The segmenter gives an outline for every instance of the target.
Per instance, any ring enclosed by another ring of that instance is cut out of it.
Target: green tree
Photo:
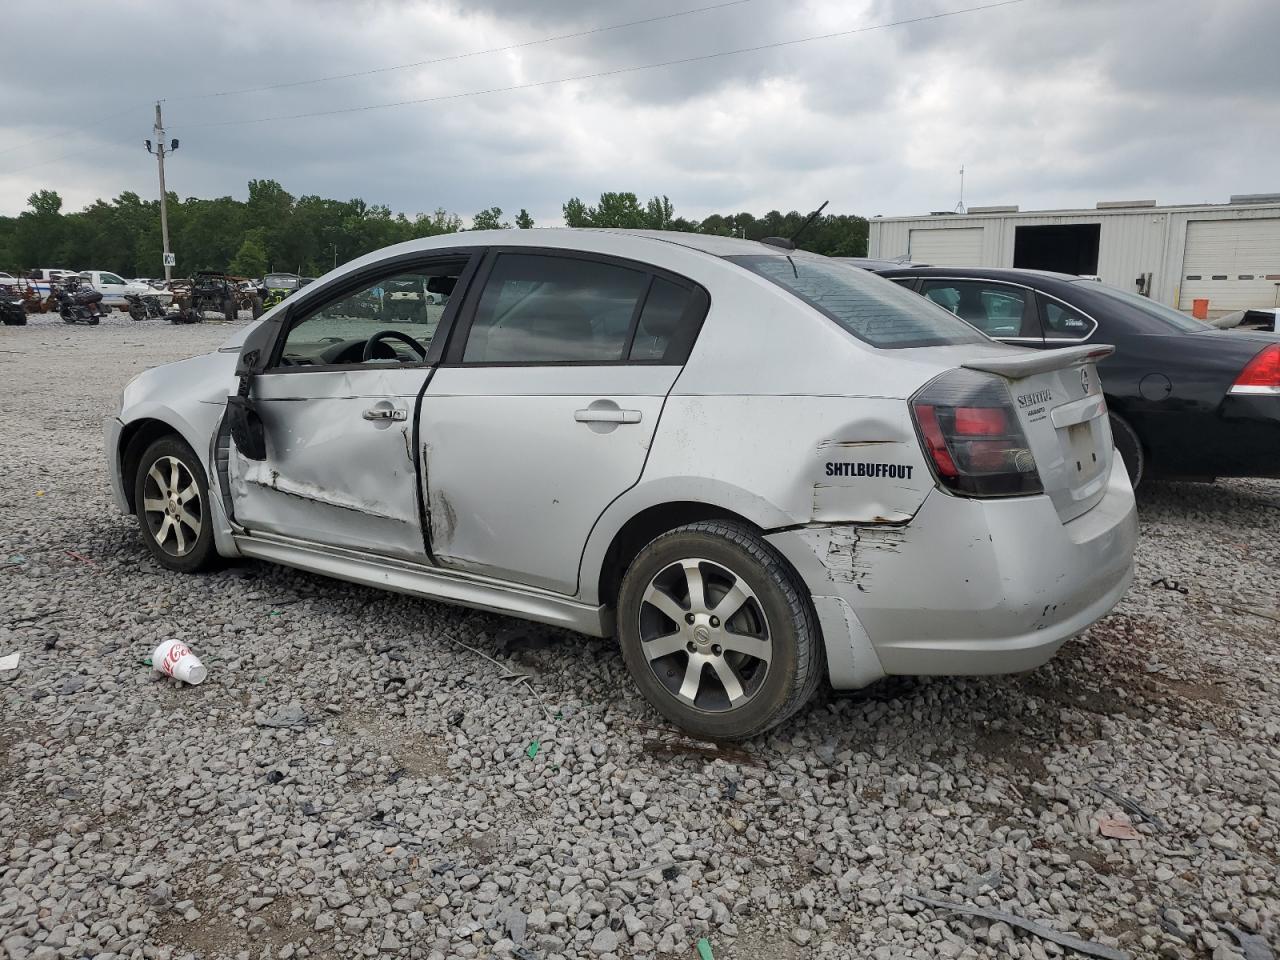
[[[502,221],[502,211],[500,207],[495,206],[478,212],[473,218],[471,230],[482,230],[509,229],[511,224]]]
[[[227,267],[228,272],[234,275],[260,279],[268,270],[267,254],[260,230],[253,230],[246,235],[235,256]]]
[[[412,237],[416,238],[440,235],[457,232],[462,229],[462,222],[460,217],[447,211],[443,208],[437,208],[431,215],[418,213],[411,226]]]
[[[520,229],[530,229],[534,227],[534,220],[525,208],[521,208],[515,219],[516,226]]]
[[[567,226],[573,228],[588,227],[592,225],[588,214],[588,209],[581,199],[574,197],[567,201],[562,207],[563,217]]]
[[[29,195],[28,203],[34,213],[38,216],[56,216],[60,213],[63,202],[59,194],[55,191],[42,189]]]

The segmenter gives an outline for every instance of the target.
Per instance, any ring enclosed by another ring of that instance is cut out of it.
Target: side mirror
[[[240,378],[250,377],[265,372],[271,361],[273,348],[279,332],[285,323],[286,312],[282,311],[268,320],[261,321],[247,335],[242,345],[236,369],[236,376]]]
[[[264,427],[252,401],[242,396],[228,396],[226,417],[227,416],[232,439],[240,454],[250,460],[261,461],[266,459],[266,444]]]

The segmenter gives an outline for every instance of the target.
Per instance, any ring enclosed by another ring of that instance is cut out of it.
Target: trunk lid
[[[1096,368],[1097,362],[1114,352],[1114,346],[1088,345],[969,360],[962,363],[962,367],[1000,376],[1006,381],[1014,410],[1035,460],[1045,494],[1050,497],[1061,520],[1065,523],[1087,512],[1103,497],[1111,471],[1114,447],[1100,380]]]

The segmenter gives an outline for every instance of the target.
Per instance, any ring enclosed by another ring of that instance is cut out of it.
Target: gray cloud
[[[711,0],[633,0],[605,5],[571,0],[353,3],[307,0],[191,6],[144,0],[110,6],[74,0],[61,13],[56,59],[45,44],[11,44],[0,72],[0,152],[0,184],[0,213],[17,213],[34,188],[58,189],[71,209],[128,190],[154,195],[154,164],[140,144],[150,134],[151,100],[165,96],[167,123],[183,145],[170,166],[170,186],[183,196],[245,195],[247,179],[272,176],[297,195],[358,196],[411,214],[443,206],[466,216],[495,203],[512,213],[524,205],[543,223],[555,222],[564,199],[618,188],[670,195],[679,213],[808,208],[827,198],[834,212],[904,214],[954,206],[959,164],[967,166],[969,203],[1016,202],[1027,208],[1087,204],[1105,198],[1149,196],[1164,202],[1225,199],[1230,193],[1280,189],[1273,159],[1280,151],[1280,70],[1270,48],[1280,27],[1280,5],[1262,0],[1170,4],[1161,0],[1041,0],[908,26],[616,76],[336,116],[225,126],[215,123],[463,93],[671,60],[956,9],[966,0],[761,0],[655,23],[428,66],[236,96],[193,99],[189,96],[439,57],[702,6]],[[12,35],[41,35],[48,14],[29,3],[5,14]]]

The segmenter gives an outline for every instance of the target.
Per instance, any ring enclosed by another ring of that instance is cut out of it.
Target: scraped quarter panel
[[[793,396],[671,396],[644,475],[647,480],[668,477],[705,477],[753,491],[784,513],[790,524],[892,524],[910,521],[934,483],[903,400]]]

